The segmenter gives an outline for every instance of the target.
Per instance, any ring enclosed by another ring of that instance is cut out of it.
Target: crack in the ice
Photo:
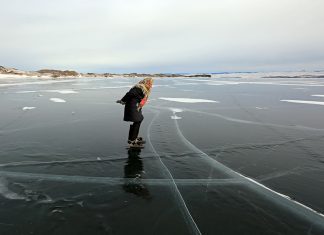
[[[245,124],[273,127],[280,128],[292,129],[299,130],[318,131],[323,132],[324,130],[324,128],[317,128],[309,127],[301,125],[287,125],[271,123],[261,122],[247,120],[236,118],[231,117],[216,113],[211,113],[197,110],[185,108],[183,108],[184,113],[186,111],[190,112],[203,114],[220,118],[227,121]],[[171,108],[167,107],[163,107],[153,106],[153,108],[159,109],[163,109],[168,110]]]
[[[157,157],[161,164],[164,168],[166,173],[170,178],[173,182],[175,192],[177,197],[176,198],[179,202],[180,209],[183,215],[186,219],[186,223],[190,226],[190,232],[193,234],[201,234],[201,233],[189,210],[183,198],[171,173],[167,167],[163,162],[153,145],[150,138],[150,133],[152,125],[155,120],[159,114],[161,112],[157,112],[151,121],[148,127],[147,132],[147,138],[148,142],[152,149],[156,157]]]
[[[0,171],[0,177],[23,179],[23,180],[28,179],[42,180],[63,182],[82,183],[104,184],[107,185],[122,185],[126,183],[135,183],[139,181],[148,185],[157,186],[165,186],[177,184],[178,185],[190,185],[190,186],[206,184],[208,182],[212,185],[217,186],[242,184],[242,181],[239,179],[158,179],[160,178],[152,179],[124,178],[114,177],[97,177],[93,176],[71,175],[55,175],[51,174],[31,173],[24,172],[6,171]]]
[[[287,209],[294,213],[296,215],[303,218],[311,223],[315,223],[318,227],[324,228],[324,215],[317,211],[299,202],[292,199],[287,196],[275,191],[260,183],[253,179],[243,175],[222,164],[202,151],[194,145],[187,139],[183,135],[179,127],[177,120],[174,120],[175,124],[178,134],[184,143],[190,148],[198,153],[200,153],[203,158],[208,162],[213,163],[211,164],[217,168],[215,169],[221,170],[225,173],[234,178],[242,179],[245,183],[245,185],[257,193],[272,201],[278,205]]]

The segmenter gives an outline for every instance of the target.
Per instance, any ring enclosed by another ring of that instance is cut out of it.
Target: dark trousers
[[[138,136],[141,123],[142,122],[134,122],[134,123],[130,125],[128,140],[132,140],[131,141],[135,140]]]

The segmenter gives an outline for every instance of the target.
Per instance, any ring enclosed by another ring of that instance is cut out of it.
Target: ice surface
[[[66,101],[60,98],[51,98],[49,99],[53,102],[60,103],[65,103]]]
[[[183,135],[177,122],[175,119],[176,128],[179,135],[184,143],[193,151],[199,153],[206,161],[210,162],[210,165],[215,168],[222,171],[232,178],[235,179],[242,179],[247,183],[247,187],[249,187],[256,192],[268,198],[273,202],[281,206],[286,208],[291,211],[296,215],[308,220],[311,222],[316,220],[316,223],[322,227],[324,227],[324,215],[321,213],[295,200],[284,194],[278,192],[264,185],[249,177],[245,176],[240,173],[235,171],[219,162],[198,148],[194,145]]]
[[[180,84],[182,80],[164,78],[157,81],[151,95],[149,104],[142,109],[145,119],[140,131],[147,143],[135,165],[128,164],[132,160],[125,149],[129,125],[122,121],[123,107],[113,101],[125,94],[126,89],[136,83],[137,79],[132,80],[126,78],[93,80],[73,79],[73,82],[40,84],[22,80],[23,86],[1,87],[0,100],[5,114],[0,124],[1,147],[0,152],[0,197],[2,213],[8,220],[2,222],[18,224],[21,217],[27,213],[31,223],[35,224],[39,215],[62,211],[62,217],[77,222],[79,227],[91,234],[108,228],[107,233],[111,232],[127,234],[127,229],[122,233],[119,222],[126,224],[135,221],[132,228],[145,226],[144,234],[228,234],[228,224],[216,219],[218,213],[224,215],[224,221],[236,221],[243,234],[263,234],[260,230],[268,234],[287,234],[321,234],[314,232],[313,225],[322,223],[324,207],[321,196],[323,192],[320,181],[323,177],[322,161],[323,109],[309,106],[306,114],[301,106],[277,102],[281,99],[313,102],[323,101],[320,88],[324,83],[321,79],[289,78],[261,78],[267,74],[214,75],[209,79],[182,79],[183,83],[191,80],[199,85]],[[27,192],[33,192],[33,197],[44,193],[55,199],[48,209],[35,204],[13,199],[28,199]],[[76,99],[62,109],[53,110],[48,103],[50,97],[63,98],[70,94]],[[63,233],[69,231],[57,218],[51,217],[40,222],[40,232],[46,233],[46,229],[53,224]],[[148,200],[123,189],[130,182],[138,191],[149,190],[152,197]],[[138,164],[145,173],[141,179],[127,177],[126,170],[136,171]],[[149,222],[133,216],[147,210],[146,218],[151,218],[161,208],[167,209]],[[22,107],[37,106],[37,116],[21,111]],[[179,222],[183,221],[188,232],[176,232]],[[14,229],[3,232],[4,227],[0,225],[0,233],[8,234],[15,233]],[[34,231],[32,225],[24,224],[23,228],[28,232]],[[227,205],[239,203],[230,214]],[[80,93],[75,95],[58,91],[75,91]],[[115,220],[106,216],[118,214]],[[37,97],[38,92],[44,92],[44,97]],[[192,89],[193,93],[184,92],[185,88]],[[129,86],[124,86],[124,81],[131,81]],[[1,81],[6,84],[19,80]],[[251,193],[245,198],[244,189]],[[202,100],[209,103],[192,104]],[[174,213],[179,213],[179,218],[174,219]],[[296,166],[306,170],[293,170]],[[23,93],[37,93],[34,95],[23,95]],[[84,214],[90,215],[83,222]],[[176,82],[178,87],[170,89]],[[108,106],[92,105],[101,103]],[[102,221],[107,223],[103,229]],[[222,103],[215,105],[218,99]],[[173,196],[165,198],[167,193]],[[313,100],[307,101],[307,96]],[[196,120],[201,120],[198,126]]]
[[[159,97],[159,99],[164,100],[176,102],[185,103],[219,103],[218,101],[203,99],[184,98],[177,98],[163,97]]]

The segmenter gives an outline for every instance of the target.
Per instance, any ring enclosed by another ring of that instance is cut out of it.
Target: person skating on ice
[[[124,112],[124,119],[122,120],[129,122],[134,122],[130,126],[128,138],[128,143],[130,147],[142,147],[145,142],[142,137],[138,136],[141,124],[144,118],[142,111],[143,106],[145,105],[147,101],[151,91],[153,83],[153,78],[145,78],[139,82],[133,87],[129,90],[121,100],[118,100],[115,102],[125,105]]]

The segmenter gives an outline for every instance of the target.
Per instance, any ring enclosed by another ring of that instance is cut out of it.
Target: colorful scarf
[[[141,101],[139,105],[140,108],[142,108],[145,104],[147,101],[148,97],[150,94],[153,83],[153,79],[151,78],[145,78],[139,82],[134,86],[137,87],[141,89],[144,95],[144,97]]]

